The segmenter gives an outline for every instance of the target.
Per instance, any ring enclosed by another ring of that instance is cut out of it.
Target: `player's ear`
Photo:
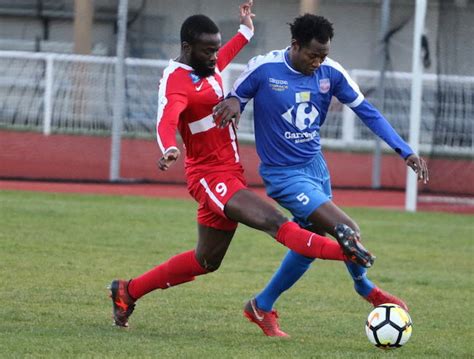
[[[189,55],[191,52],[192,47],[191,44],[185,41],[184,40],[181,44],[181,49],[184,54]]]
[[[300,47],[300,46],[297,40],[296,39],[292,39],[291,42],[291,48],[296,51],[299,51]]]

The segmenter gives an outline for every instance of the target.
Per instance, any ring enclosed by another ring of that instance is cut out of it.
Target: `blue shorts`
[[[259,171],[266,188],[267,195],[275,200],[283,207],[290,211],[294,217],[295,222],[304,227],[311,225],[307,218],[320,206],[331,199],[332,195],[329,172],[324,158],[322,153],[318,153],[312,161],[302,165],[282,167],[274,167],[261,164]]]

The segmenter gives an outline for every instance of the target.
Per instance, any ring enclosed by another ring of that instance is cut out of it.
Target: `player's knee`
[[[223,258],[223,257],[210,256],[206,256],[202,255],[203,256],[197,256],[197,259],[202,268],[203,268],[208,272],[213,272],[218,270],[222,262]]]
[[[222,262],[222,260],[218,261],[207,261],[203,264],[203,268],[207,271],[210,272],[214,272],[218,270]]]

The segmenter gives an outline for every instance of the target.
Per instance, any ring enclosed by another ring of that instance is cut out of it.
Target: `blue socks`
[[[272,278],[262,292],[256,296],[256,301],[258,308],[264,311],[271,311],[275,302],[281,294],[295,284],[308,269],[314,260],[314,258],[305,257],[290,250],[284,258],[279,268],[275,273]]]
[[[256,300],[258,308],[264,311],[271,311],[276,301],[281,294],[293,286],[309,268],[314,259],[303,256],[290,250],[284,258],[279,268],[261,293],[256,296]],[[346,266],[354,281],[354,288],[359,295],[366,297],[372,290],[376,286],[366,277],[367,269],[361,266],[351,262],[345,262]]]
[[[367,277],[367,269],[359,265],[352,262],[345,262],[346,266],[354,281],[354,287],[357,293],[362,296],[365,297],[370,293],[375,286]]]

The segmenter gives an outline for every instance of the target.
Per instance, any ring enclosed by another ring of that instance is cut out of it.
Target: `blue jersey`
[[[332,96],[351,108],[368,127],[405,159],[414,152],[395,131],[377,109],[366,100],[356,84],[341,65],[328,57],[312,75],[305,75],[292,68],[288,56],[288,49],[271,52],[263,56],[258,56],[250,60],[246,69],[236,81],[230,95],[239,98],[243,108],[250,99],[254,97],[254,126],[257,152],[263,164],[271,166],[288,166],[306,163],[321,151],[320,136],[320,129],[326,118]]]

